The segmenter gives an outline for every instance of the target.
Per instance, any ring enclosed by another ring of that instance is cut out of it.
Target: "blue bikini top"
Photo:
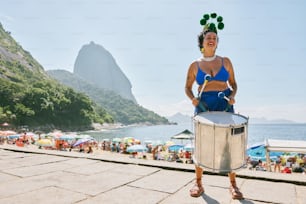
[[[211,76],[211,80],[223,81],[224,82],[228,81],[229,77],[229,73],[228,72],[225,68],[223,64],[223,58],[222,61],[222,66],[218,73],[214,76]],[[204,82],[204,78],[206,74],[204,71],[202,71],[200,67],[198,62],[197,61],[198,71],[196,76],[196,80],[199,85],[202,85]]]

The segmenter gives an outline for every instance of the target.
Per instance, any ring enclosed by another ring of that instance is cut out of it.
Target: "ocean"
[[[95,140],[101,141],[104,139],[112,139],[117,137],[121,138],[126,137],[133,137],[143,142],[149,140],[154,141],[158,140],[163,141],[167,141],[171,140],[171,136],[179,133],[187,129],[194,132],[193,124],[191,123],[184,123],[176,125],[167,125],[145,126],[134,126],[118,128],[118,129],[98,131],[93,131],[83,132],[83,134],[88,134],[97,139]],[[306,140],[306,124],[289,123],[291,124],[248,124],[248,145],[251,146],[255,144],[262,143],[267,139],[273,139],[296,140]]]

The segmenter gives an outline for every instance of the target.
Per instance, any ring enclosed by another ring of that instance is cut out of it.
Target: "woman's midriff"
[[[204,91],[222,91],[228,88],[228,86],[226,82],[218,81],[211,81],[207,83],[204,89]],[[202,86],[199,86],[199,87],[198,91],[200,92],[202,88]]]

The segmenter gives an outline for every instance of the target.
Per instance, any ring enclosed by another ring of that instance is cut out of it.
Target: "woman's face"
[[[203,46],[205,50],[210,50],[208,49],[215,50],[217,48],[218,40],[217,34],[213,32],[209,32],[205,34],[203,42]]]

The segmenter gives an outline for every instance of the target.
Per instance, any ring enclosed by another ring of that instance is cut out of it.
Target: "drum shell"
[[[231,116],[238,117],[242,117],[241,123],[215,123],[211,121],[201,120],[194,120],[195,132],[195,144],[194,159],[196,164],[216,172],[229,172],[240,168],[246,165],[247,132],[248,124],[248,119],[245,117],[240,115],[229,113],[222,112],[220,113],[209,113],[211,114],[215,114],[219,117],[227,117]],[[201,117],[201,114],[198,116]]]

